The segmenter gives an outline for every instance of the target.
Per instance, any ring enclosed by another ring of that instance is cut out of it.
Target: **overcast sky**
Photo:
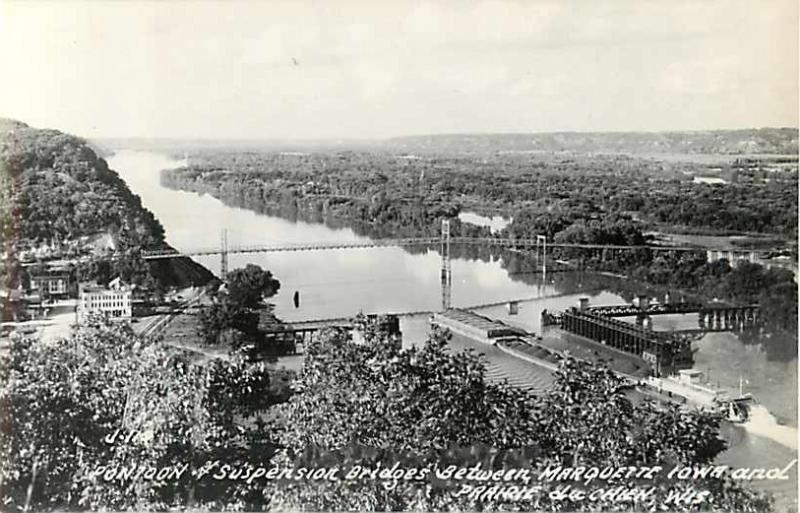
[[[364,138],[448,132],[484,132],[652,130],[798,126],[798,0],[649,1],[645,0],[482,2],[353,2],[313,1],[220,3],[180,2],[162,3],[0,2],[0,116],[16,118],[34,126],[58,128],[87,137]]]

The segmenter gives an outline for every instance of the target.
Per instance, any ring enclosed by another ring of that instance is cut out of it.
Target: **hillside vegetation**
[[[153,245],[163,242],[163,229],[152,213],[143,207],[140,199],[129,190],[124,182],[93,150],[85,140],[54,130],[38,130],[19,122],[4,120],[0,122],[0,165],[2,169],[3,189],[10,201],[4,203],[4,222],[14,220],[13,237],[18,245],[50,243],[108,232],[113,235],[115,242],[125,245]],[[13,235],[7,230],[13,227],[4,225],[4,234]]]
[[[72,256],[90,251],[91,241],[99,238],[111,241],[118,254],[124,255],[125,265],[117,266],[140,270],[125,278],[143,281],[149,267],[163,284],[180,285],[185,281],[204,283],[211,277],[209,272],[193,263],[181,262],[165,265],[149,266],[139,259],[137,254],[142,247],[164,246],[164,229],[153,214],[142,205],[141,201],[85,140],[56,130],[37,129],[17,121],[2,119],[0,123],[0,225],[6,257],[16,258],[28,250],[39,249],[52,256]]]

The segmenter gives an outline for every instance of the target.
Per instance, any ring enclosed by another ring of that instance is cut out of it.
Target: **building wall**
[[[68,278],[60,276],[46,276],[44,277],[36,277],[32,280],[40,293],[46,293],[52,296],[61,296],[69,294],[69,282]]]
[[[82,320],[87,315],[92,312],[102,313],[107,315],[111,318],[120,319],[132,317],[132,294],[130,290],[93,290],[81,292],[79,307],[79,316]]]

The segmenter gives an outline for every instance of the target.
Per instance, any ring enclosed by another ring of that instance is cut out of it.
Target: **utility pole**
[[[450,224],[448,219],[442,220],[441,249],[442,262],[441,273],[442,297],[442,310],[445,311],[450,308],[451,300],[451,279],[450,256]]]
[[[227,229],[223,229],[221,236],[221,255],[220,278],[223,282],[226,280],[228,269],[228,248],[227,233]]]
[[[75,306],[75,323],[77,326],[80,322],[79,310],[81,306],[82,295],[81,278],[81,261],[80,257],[76,260],[75,269],[75,274],[77,289],[77,300]]]

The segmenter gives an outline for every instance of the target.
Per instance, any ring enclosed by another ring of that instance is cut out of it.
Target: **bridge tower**
[[[451,284],[450,249],[450,221],[446,219],[442,221],[441,250],[442,263],[441,272],[442,300],[442,311],[449,310],[451,303]]]
[[[220,254],[221,258],[220,273],[220,279],[225,282],[228,270],[228,250],[227,233],[227,229],[223,229],[221,235],[221,249]]]
[[[537,259],[538,257],[539,247],[541,242],[542,254],[542,280],[545,285],[546,283],[546,260],[547,256],[546,252],[547,250],[547,246],[546,242],[547,240],[545,235],[536,235],[537,253]]]

